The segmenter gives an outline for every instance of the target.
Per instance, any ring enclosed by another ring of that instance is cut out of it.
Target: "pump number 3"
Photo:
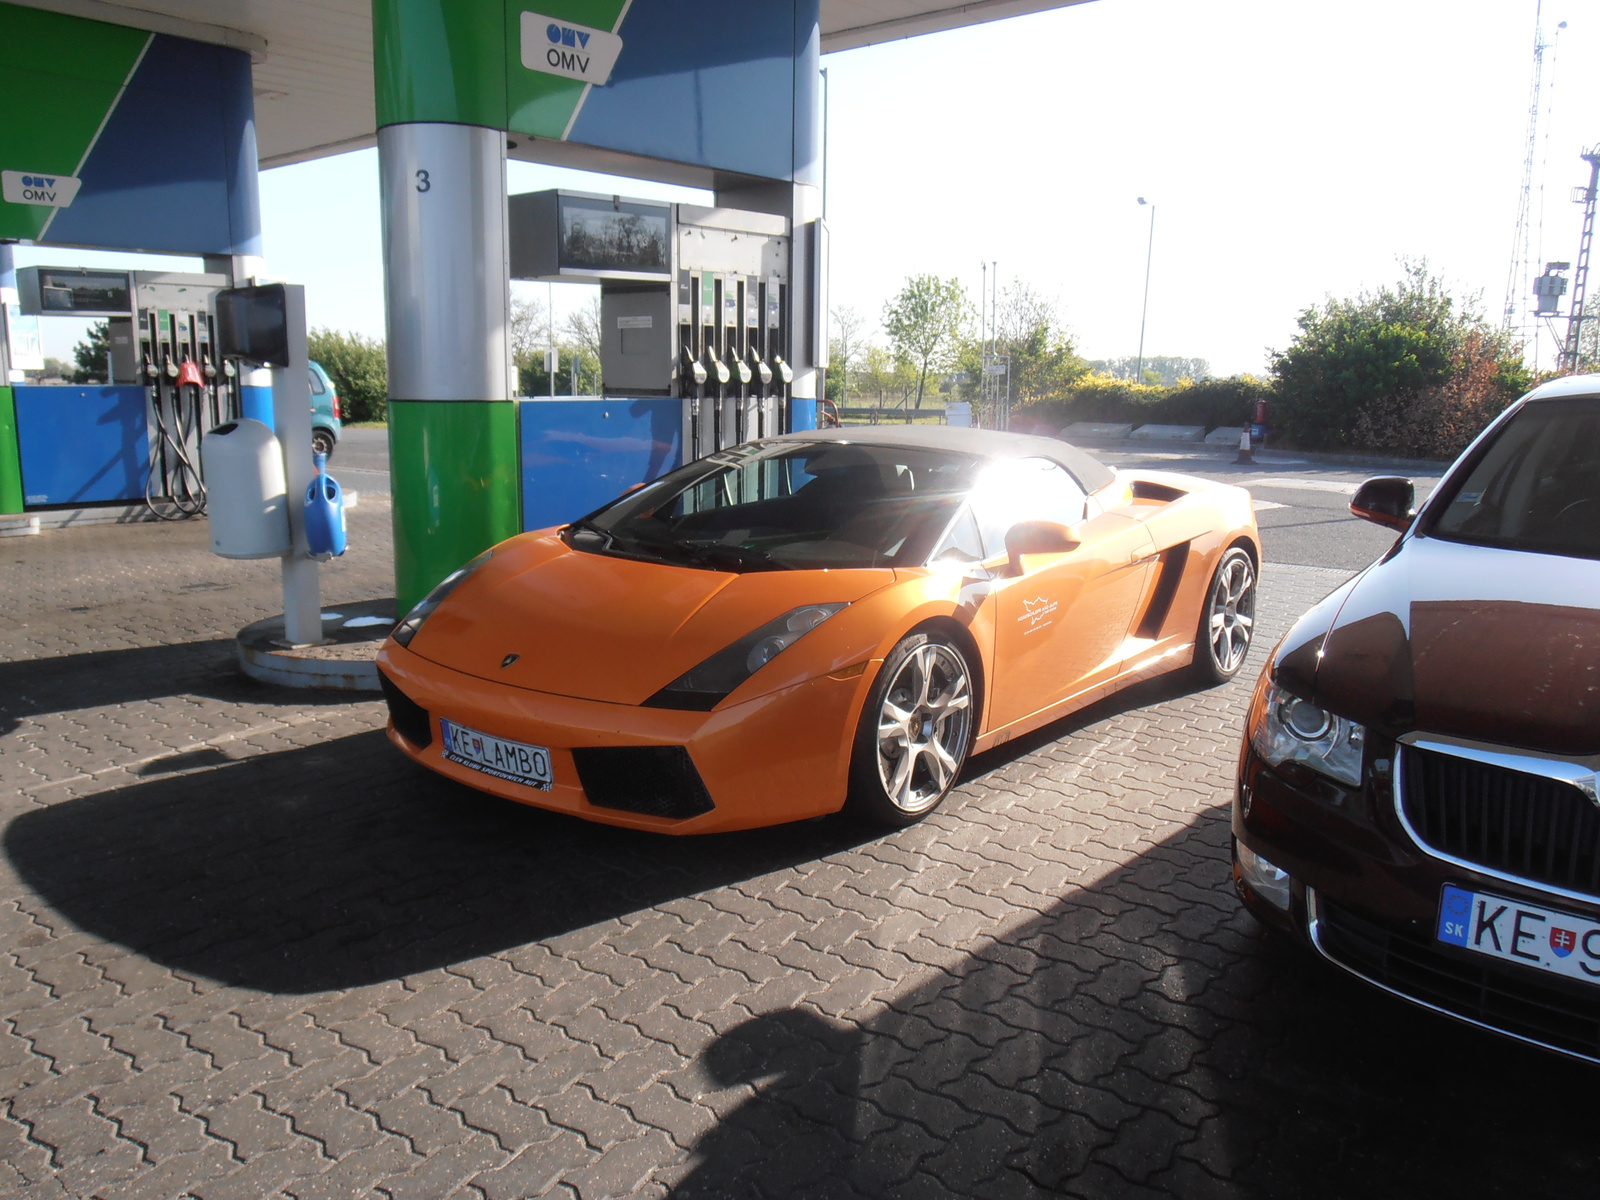
[[[415,172],[416,184],[416,190],[420,193],[425,193],[431,190],[431,183],[428,170],[420,169]]]

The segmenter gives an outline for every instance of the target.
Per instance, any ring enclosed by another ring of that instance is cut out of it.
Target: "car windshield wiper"
[[[792,569],[789,565],[774,559],[767,551],[725,543],[696,544],[690,543],[678,543],[687,552],[689,561],[693,565],[727,564],[738,570],[783,570]]]

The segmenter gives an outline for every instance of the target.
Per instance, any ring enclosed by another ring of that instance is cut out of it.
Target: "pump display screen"
[[[287,367],[289,363],[286,299],[282,284],[222,290],[216,298],[218,352],[224,357],[231,357],[262,366]]]
[[[625,272],[670,278],[671,254],[671,210],[666,206],[562,196],[560,202],[560,266],[562,270]]]
[[[69,314],[91,316],[128,315],[131,311],[131,292],[129,276],[126,272],[110,272],[70,269],[36,268],[37,276],[36,305],[24,303],[25,310],[31,309],[36,315],[53,314]],[[22,291],[31,298],[34,289],[25,284]]]

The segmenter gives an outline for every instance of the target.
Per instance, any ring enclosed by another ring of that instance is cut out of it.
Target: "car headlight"
[[[409,611],[406,617],[393,630],[391,636],[400,646],[408,646],[424,622],[455,589],[470,575],[490,560],[494,552],[491,548],[485,551],[445,578]]]
[[[1294,760],[1349,785],[1360,786],[1365,736],[1365,727],[1328,712],[1269,683],[1265,690],[1262,709],[1250,739],[1259,756],[1273,766]]]
[[[645,701],[646,706],[701,711],[708,711],[763,666],[812,629],[847,606],[844,602],[800,606],[751,632],[699,664]]]

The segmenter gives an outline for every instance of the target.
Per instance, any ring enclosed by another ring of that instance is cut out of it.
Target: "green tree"
[[[843,406],[854,381],[853,372],[864,346],[866,320],[853,306],[842,306],[831,309],[831,333],[826,385],[827,398]]]
[[[311,329],[308,339],[309,358],[319,363],[331,378],[340,398],[342,418],[349,421],[386,421],[387,399],[386,351],[383,341],[356,334],[321,328]]]
[[[110,349],[108,321],[101,320],[91,325],[86,332],[85,338],[74,346],[73,351],[75,365],[70,374],[70,382],[81,384],[96,382],[109,382],[109,357]]]
[[[964,324],[970,309],[964,288],[957,279],[941,280],[930,273],[908,278],[898,295],[884,306],[883,322],[896,358],[908,363],[916,373],[915,408],[920,409],[929,374],[944,371],[954,366]]]
[[[1504,407],[1528,382],[1519,347],[1508,333],[1488,327],[1474,301],[1459,302],[1423,262],[1405,264],[1400,283],[1345,299],[1331,299],[1300,314],[1298,335],[1286,350],[1271,353],[1276,403],[1273,420],[1293,445],[1307,449],[1359,448],[1407,453],[1450,452],[1438,439],[1419,438],[1420,428],[1410,417],[1415,411],[1431,411],[1430,422],[1444,420],[1440,407],[1466,406],[1471,414],[1445,422],[1457,431],[1447,441],[1453,446],[1471,423]],[[1455,384],[1464,377],[1476,381],[1464,392]]]
[[[569,352],[576,351],[580,361],[579,373],[580,387],[592,381],[592,391],[586,394],[600,395],[602,391],[602,317],[600,296],[596,293],[587,305],[568,314],[565,325]]]

